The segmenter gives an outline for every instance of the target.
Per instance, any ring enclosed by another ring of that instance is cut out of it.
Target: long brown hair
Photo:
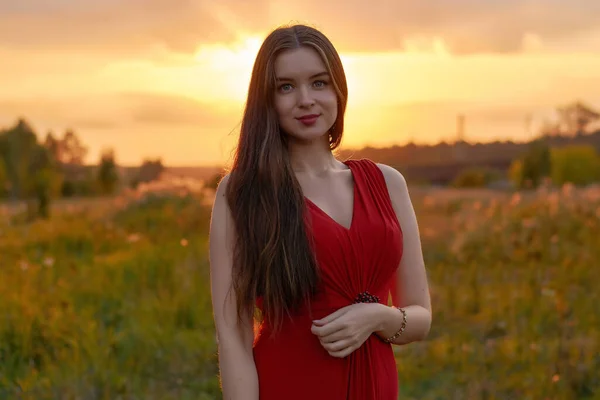
[[[276,86],[274,65],[276,58],[282,51],[307,46],[317,51],[326,66],[337,94],[338,102],[337,118],[329,134],[330,149],[334,150],[341,143],[347,99],[347,83],[341,60],[332,43],[319,30],[303,25],[276,28],[267,36],[258,52],[251,76],[238,144],[230,174],[226,196],[232,215],[237,235],[233,255],[233,289],[237,297],[238,319],[246,312],[252,312],[257,298],[263,297],[263,315],[278,329],[284,315],[289,315],[303,304],[307,304],[316,290],[319,280],[318,270],[305,224],[305,204],[303,194],[291,165],[288,150],[287,135],[281,130],[274,104]]]

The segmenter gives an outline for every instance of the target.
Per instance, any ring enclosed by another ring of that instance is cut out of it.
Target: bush
[[[110,150],[103,153],[101,157],[100,163],[97,174],[97,178],[99,187],[101,193],[106,194],[112,194],[116,189],[119,179],[115,158],[114,151]]]
[[[4,196],[5,194],[8,190],[8,185],[9,183],[8,178],[6,173],[6,169],[3,161],[0,158],[0,197]]]
[[[544,178],[550,176],[551,166],[551,162],[550,149],[546,142],[542,140],[536,140],[529,145],[525,153],[511,165],[509,175],[515,184],[517,188],[536,187],[541,183]]]
[[[552,161],[551,177],[553,182],[558,185],[562,185],[568,182],[578,185],[585,185],[600,180],[600,159],[594,147],[590,146],[583,146],[571,146],[552,149],[551,155]]]
[[[464,170],[456,177],[452,183],[452,186],[459,188],[471,188],[484,187],[500,177],[496,171],[483,168],[474,168],[469,168]]]

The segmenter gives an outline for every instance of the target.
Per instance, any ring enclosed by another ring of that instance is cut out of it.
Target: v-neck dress
[[[349,227],[342,226],[307,198],[306,205],[306,229],[312,240],[321,280],[317,294],[311,300],[310,310],[305,307],[284,321],[278,334],[271,338],[272,328],[267,320],[262,322],[255,337],[253,350],[259,383],[260,400],[396,400],[398,395],[398,374],[392,347],[374,334],[359,348],[343,359],[330,356],[311,331],[312,319],[321,319],[341,308],[359,301],[387,303],[390,290],[394,288],[394,277],[403,253],[402,232],[391,202],[384,177],[378,166],[369,159],[345,161],[351,171],[354,183],[353,216]],[[261,309],[260,298],[257,304]]]

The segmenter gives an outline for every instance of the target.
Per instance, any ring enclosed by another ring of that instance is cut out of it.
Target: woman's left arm
[[[394,305],[403,309],[406,314],[406,319],[401,311],[395,307],[382,306],[377,308],[378,324],[375,333],[383,339],[390,338],[398,332],[405,321],[405,330],[391,342],[395,344],[404,344],[425,339],[429,333],[432,319],[431,304],[427,274],[425,268],[421,243],[416,215],[410,197],[406,181],[402,174],[393,168],[383,164],[378,164],[385,178],[392,203],[403,233],[403,253],[399,267],[396,274],[395,291],[392,295]]]

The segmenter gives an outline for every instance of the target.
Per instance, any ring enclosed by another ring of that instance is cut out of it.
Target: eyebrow
[[[314,74],[308,78],[311,79],[312,79],[323,76],[327,76],[330,74],[326,71],[325,71]],[[293,81],[293,79],[285,77],[279,77],[275,80],[280,81]]]

